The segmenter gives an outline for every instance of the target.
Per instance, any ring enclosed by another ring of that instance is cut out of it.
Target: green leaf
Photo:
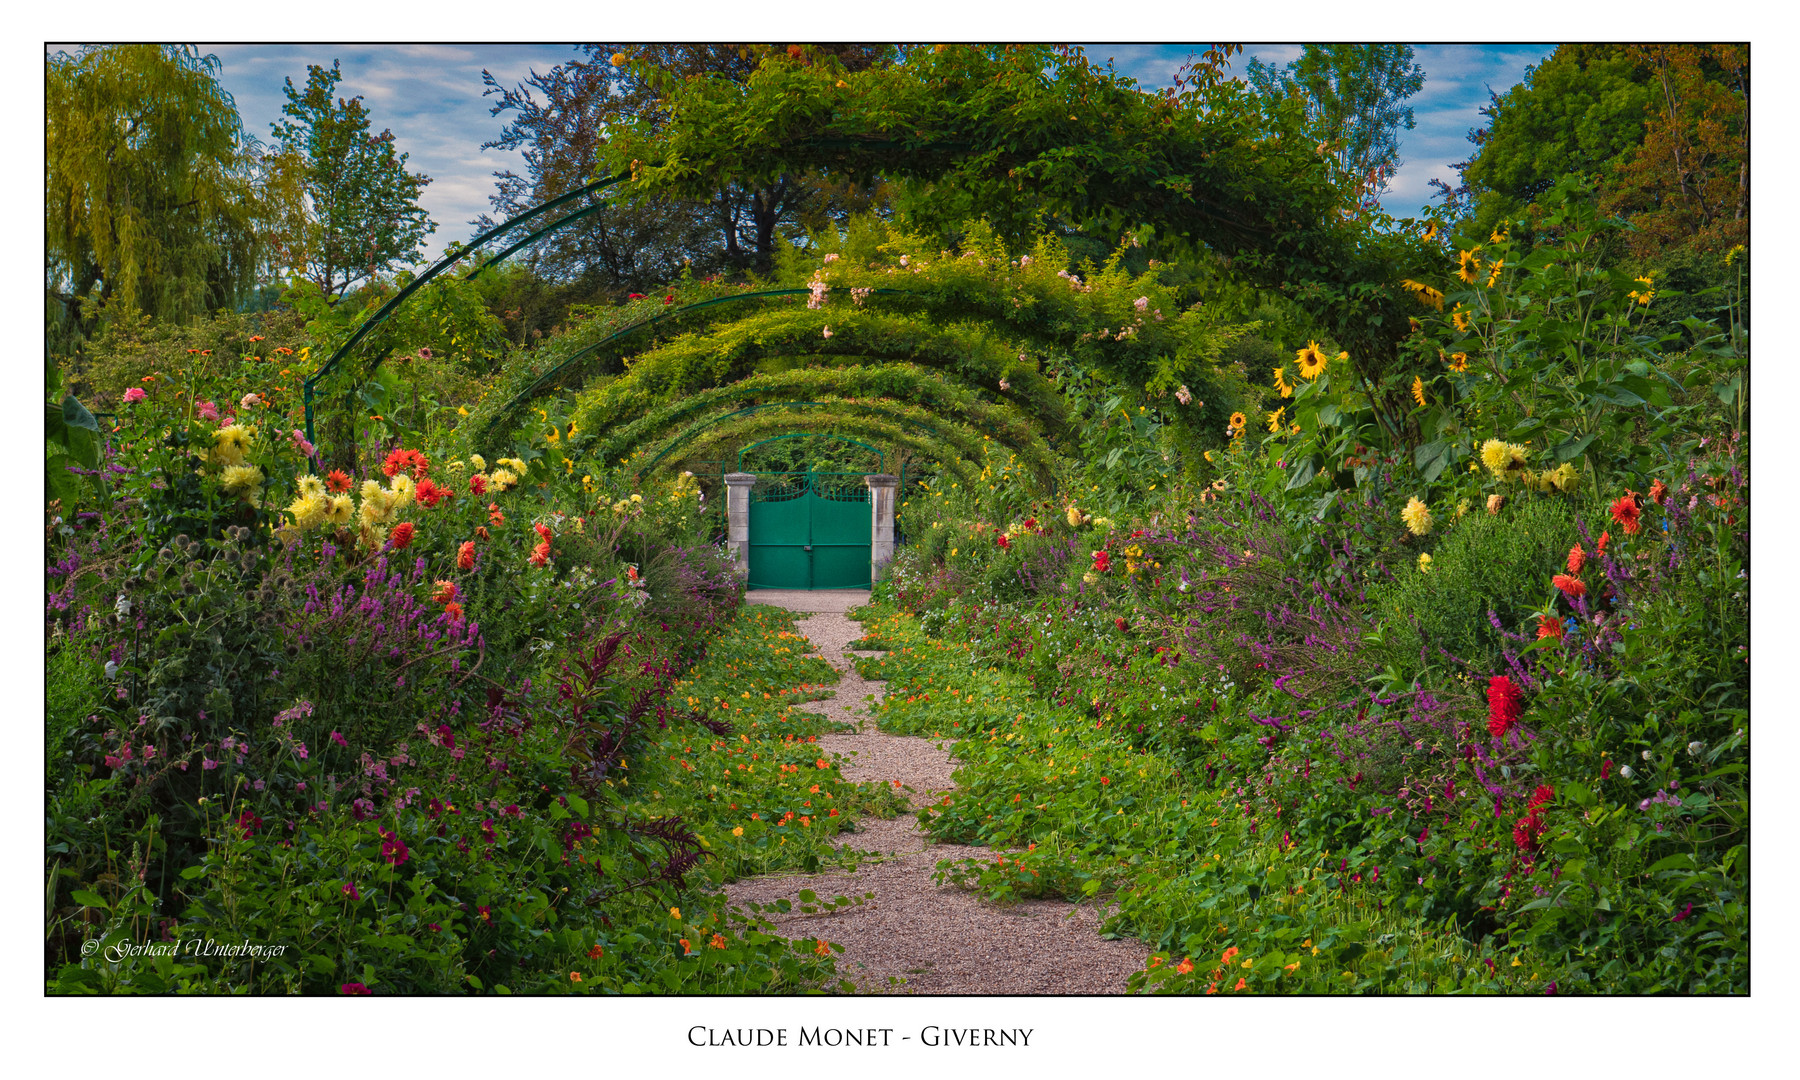
[[[1415,466],[1424,480],[1429,483],[1440,476],[1451,460],[1452,446],[1447,440],[1440,439],[1420,446],[1415,450]]]
[[[1596,399],[1624,406],[1646,405],[1646,400],[1619,382],[1615,382],[1595,389],[1592,396]]]
[[[1551,448],[1551,453],[1554,459],[1560,462],[1569,461],[1583,454],[1598,436],[1600,432],[1596,431],[1580,437],[1569,439]]]
[[[1316,458],[1309,457],[1297,463],[1292,475],[1286,485],[1285,490],[1293,490],[1301,487],[1310,482],[1316,474],[1317,468]]]
[[[64,397],[61,409],[64,422],[70,427],[86,429],[98,435],[100,430],[94,415],[71,394]]]
[[[105,900],[94,892],[85,890],[76,890],[70,895],[73,901],[86,907],[109,909],[109,906]]]

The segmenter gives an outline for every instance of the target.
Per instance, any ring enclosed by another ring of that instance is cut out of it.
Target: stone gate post
[[[749,515],[750,493],[757,479],[755,474],[738,472],[725,474],[723,479],[727,487],[726,511],[727,521],[727,546],[737,564],[737,574],[746,580],[749,572]]]
[[[896,495],[899,477],[888,474],[869,474],[865,478],[869,490],[872,519],[870,583],[880,581],[894,556],[895,540]]]

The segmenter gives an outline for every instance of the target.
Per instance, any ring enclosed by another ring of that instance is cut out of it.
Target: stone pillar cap
[[[870,487],[888,486],[897,486],[900,477],[890,474],[867,474],[864,479]]]
[[[756,474],[739,472],[725,474],[723,478],[728,484],[754,484],[757,479]]]

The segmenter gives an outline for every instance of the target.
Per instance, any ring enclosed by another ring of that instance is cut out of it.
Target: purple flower
[[[360,901],[361,897],[359,891],[353,882],[345,882],[342,887],[342,892],[354,901]]]
[[[1675,923],[1680,923],[1686,920],[1690,915],[1693,909],[1693,904],[1689,901],[1680,912],[1672,917],[1671,921]]]

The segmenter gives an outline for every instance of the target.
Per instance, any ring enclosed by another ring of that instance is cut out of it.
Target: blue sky
[[[533,69],[544,71],[576,55],[571,45],[499,44],[334,45],[200,43],[200,50],[220,58],[222,83],[235,99],[247,131],[266,141],[283,105],[286,78],[303,87],[309,63],[328,67],[337,59],[343,75],[338,94],[363,96],[376,130],[391,128],[410,168],[433,177],[420,201],[440,228],[430,239],[429,253],[436,256],[446,243],[473,235],[467,222],[488,210],[494,171],[520,165],[519,153],[480,149],[482,143],[498,136],[505,118],[489,115],[494,98],[482,97],[484,67],[508,87],[523,81]],[[1550,53],[1552,45],[1421,45],[1414,51],[1427,76],[1423,90],[1411,100],[1417,128],[1399,134],[1401,166],[1384,199],[1384,208],[1398,216],[1416,214],[1429,200],[1431,178],[1453,179],[1450,164],[1468,157],[1467,131],[1481,122],[1477,110],[1488,101],[1488,88],[1503,92],[1523,79],[1525,69]],[[1188,56],[1205,45],[1087,45],[1090,58],[1106,60],[1147,88],[1165,87]],[[1300,45],[1248,45],[1231,69],[1241,75],[1250,56],[1280,65],[1299,56]]]

